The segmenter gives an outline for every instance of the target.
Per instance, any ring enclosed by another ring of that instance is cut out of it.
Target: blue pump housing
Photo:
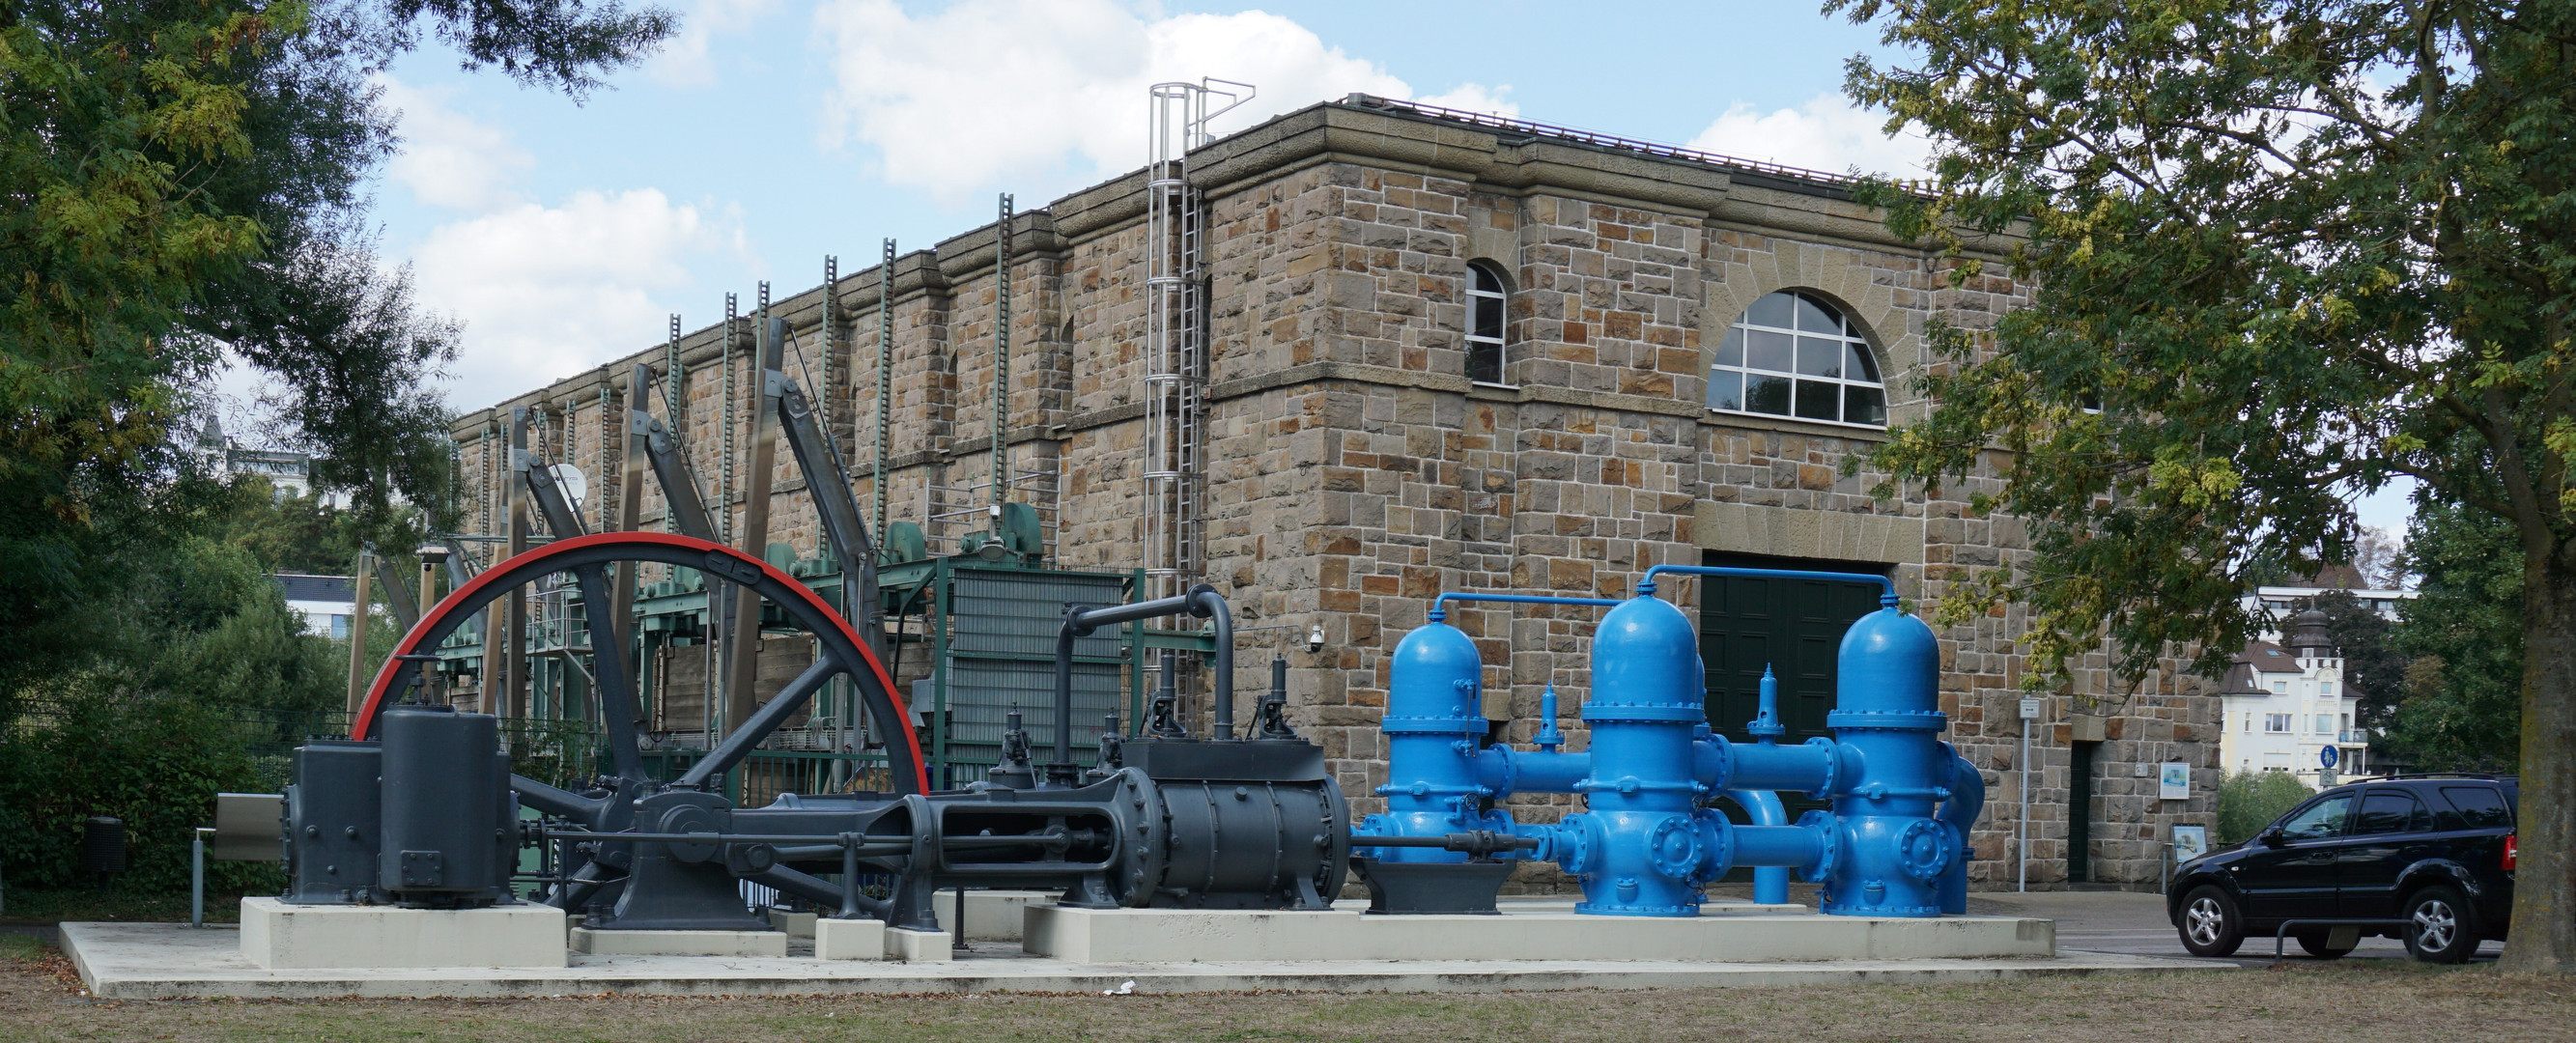
[[[1897,609],[1893,596],[1850,628],[1840,649],[1837,706],[1827,719],[1834,738],[1781,747],[1774,684],[1766,675],[1762,714],[1748,729],[1758,741],[1739,745],[1712,733],[1704,716],[1704,674],[1695,631],[1684,611],[1651,595],[1651,575],[1636,597],[1616,604],[1600,619],[1592,647],[1591,694],[1579,711],[1591,734],[1588,751],[1561,751],[1554,688],[1547,689],[1535,749],[1482,744],[1481,657],[1467,635],[1437,620],[1407,634],[1395,652],[1383,731],[1388,750],[1387,811],[1366,817],[1355,830],[1355,848],[1389,862],[1458,862],[1468,855],[1431,848],[1370,848],[1368,836],[1435,836],[1478,828],[1535,839],[1536,847],[1507,856],[1553,860],[1584,887],[1579,912],[1598,915],[1697,916],[1705,884],[1737,866],[1756,867],[1756,899],[1785,902],[1789,871],[1824,884],[1824,913],[1916,917],[1964,912],[1967,837],[1983,803],[1979,773],[1938,738],[1947,721],[1937,707],[1938,644],[1928,626]],[[1522,825],[1490,804],[1523,792],[1580,793],[1586,808],[1553,824]],[[1830,799],[1833,807],[1787,823],[1775,792],[1783,789]],[[1710,804],[1720,795],[1744,807],[1752,824],[1736,826]],[[1761,572],[1662,566],[1657,571]]]

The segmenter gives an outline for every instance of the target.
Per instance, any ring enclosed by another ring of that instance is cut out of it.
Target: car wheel
[[[2184,947],[2196,957],[2225,957],[2234,954],[2241,945],[2244,937],[2243,920],[2234,903],[2224,891],[2215,886],[2204,885],[2189,892],[2184,898],[2178,927]]]
[[[2479,935],[2473,912],[2460,891],[2446,885],[2434,885],[2415,892],[2403,906],[2405,920],[2404,942],[2411,956],[2420,961],[2442,964],[2455,964],[2467,961],[2478,945]]]
[[[2330,944],[2331,932],[2303,932],[2295,936],[2300,948],[2312,957],[2323,959],[2335,959],[2343,957],[2353,950],[2353,945],[2335,946]]]

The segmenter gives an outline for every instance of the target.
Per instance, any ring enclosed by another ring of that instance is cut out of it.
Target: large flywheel
[[[638,799],[665,790],[707,790],[836,677],[848,675],[884,747],[892,788],[903,795],[929,791],[925,763],[906,708],[885,668],[844,617],[810,589],[769,564],[721,544],[678,534],[615,531],[554,541],[499,563],[451,592],[402,638],[375,679],[351,729],[352,739],[369,739],[380,714],[418,679],[421,650],[434,648],[476,613],[513,590],[551,574],[571,572],[589,605],[609,605],[606,564],[658,563],[700,570],[711,580],[733,583],[779,606],[817,639],[820,655],[811,665],[678,779],[666,784],[647,777],[637,725],[639,703],[622,654],[596,654],[592,672],[610,760],[610,776],[584,794],[513,774],[510,784],[524,806],[606,833],[660,825],[633,821]],[[556,904],[576,906],[596,887],[624,876],[629,844],[598,847],[553,895]],[[612,611],[592,611],[588,621],[593,650],[621,649]]]
[[[887,767],[897,793],[928,792],[926,766],[905,706],[884,667],[844,617],[808,587],[766,563],[725,545],[676,534],[616,531],[556,541],[507,559],[448,594],[399,643],[376,677],[352,727],[352,739],[366,739],[380,710],[416,680],[420,661],[408,658],[443,641],[469,618],[508,592],[554,573],[574,572],[588,604],[606,605],[603,565],[614,563],[658,563],[700,570],[709,578],[735,583],[778,605],[819,640],[820,657],[690,773],[722,775],[835,677],[850,676],[878,734],[886,737]],[[638,702],[622,656],[601,656],[592,670],[616,776],[644,780],[637,724]],[[591,612],[589,621],[593,649],[618,648],[612,612]]]

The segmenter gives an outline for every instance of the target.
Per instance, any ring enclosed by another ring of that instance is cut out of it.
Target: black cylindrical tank
[[[404,705],[383,712],[377,721],[381,740],[381,845],[378,851],[377,886],[401,905],[448,908],[488,905],[508,897],[508,868],[505,856],[515,849],[509,818],[508,761],[499,751],[496,717],[457,712],[443,705]]]
[[[1166,852],[1159,883],[1150,904],[1162,907],[1245,909],[1326,907],[1337,894],[1347,863],[1347,814],[1338,789],[1331,781],[1223,781],[1156,780],[1165,829]]]

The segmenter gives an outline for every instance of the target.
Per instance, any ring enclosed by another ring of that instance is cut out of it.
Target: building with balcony
[[[2322,611],[2308,610],[2289,619],[2289,648],[2263,640],[2250,644],[2236,659],[2220,685],[2223,766],[2230,771],[2288,771],[2314,786],[2367,771],[2368,734],[2354,725],[2358,702],[2344,683],[2341,658],[2327,634],[2328,617]],[[2323,765],[2322,749],[2336,747],[2338,764],[2330,770]]]

